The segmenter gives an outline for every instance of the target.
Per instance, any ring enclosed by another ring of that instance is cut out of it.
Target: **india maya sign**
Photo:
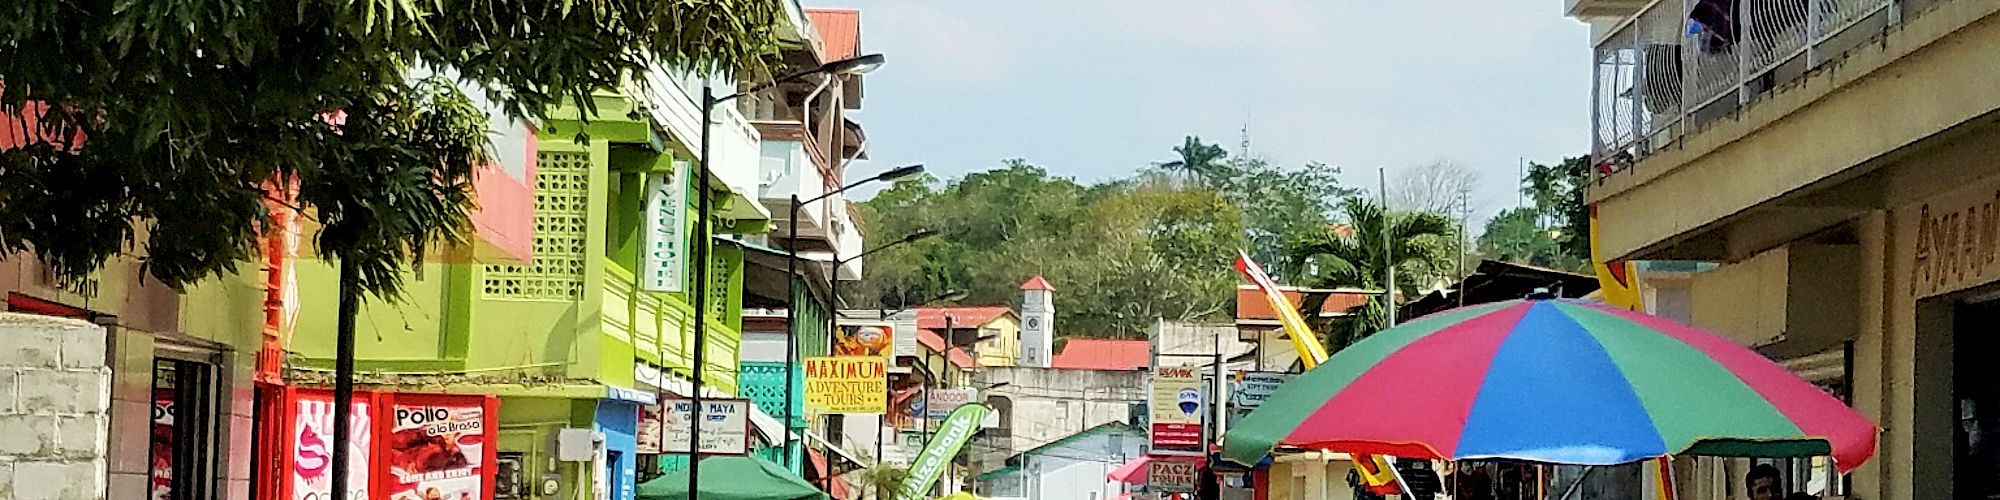
[[[688,171],[692,168],[688,162],[675,162],[672,174],[649,176],[646,186],[645,221],[643,229],[645,245],[637,278],[641,289],[654,292],[686,292],[685,279],[687,242],[686,237],[688,232],[686,199]]]

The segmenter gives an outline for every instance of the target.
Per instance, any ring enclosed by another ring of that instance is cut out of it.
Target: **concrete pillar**
[[[86,321],[0,312],[0,339],[7,339],[8,348],[0,349],[0,497],[21,500],[52,500],[105,499],[106,463],[110,372],[106,364],[105,329]]]

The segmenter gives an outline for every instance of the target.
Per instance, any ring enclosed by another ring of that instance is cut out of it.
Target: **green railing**
[[[606,259],[602,314],[605,334],[632,342],[638,359],[665,367],[686,376],[692,371],[693,309],[679,294],[638,291],[633,276],[621,263]],[[706,318],[708,329],[705,380],[719,390],[734,393],[737,387],[736,365],[739,357],[741,333],[716,318]]]

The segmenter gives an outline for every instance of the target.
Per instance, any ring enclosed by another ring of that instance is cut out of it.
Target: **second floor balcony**
[[[1617,171],[1705,126],[1755,105],[1772,94],[1838,60],[1849,50],[1881,36],[1886,28],[1900,22],[1903,4],[1894,0],[1656,0],[1624,19],[1595,46],[1593,76],[1593,157],[1602,172]]]

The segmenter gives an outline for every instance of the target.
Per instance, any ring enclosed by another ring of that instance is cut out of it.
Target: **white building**
[[[1102,500],[1118,498],[1124,491],[1124,485],[1110,480],[1108,475],[1121,465],[1142,455],[1147,436],[1145,430],[1114,422],[1102,424],[1069,436],[1017,454],[1006,459],[1007,466],[982,474],[976,478],[980,485],[974,493],[989,498],[1015,498],[1031,500]]]

